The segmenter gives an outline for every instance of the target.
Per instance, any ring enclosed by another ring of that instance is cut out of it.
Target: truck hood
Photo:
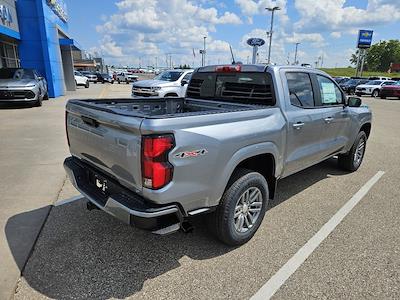
[[[31,79],[0,79],[0,88],[6,88],[19,87],[23,87],[37,84],[35,80]]]
[[[178,86],[180,85],[175,82],[171,82],[159,80],[140,80],[142,81],[135,82],[134,87],[163,87]]]

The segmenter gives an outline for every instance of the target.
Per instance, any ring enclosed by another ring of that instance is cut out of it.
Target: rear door
[[[350,115],[347,107],[345,107],[344,102],[345,97],[335,82],[326,76],[316,74],[311,77],[315,81],[316,91],[316,105],[324,109],[323,126],[323,133],[321,137],[321,149],[323,156],[327,158],[343,149],[344,146],[348,144],[348,124],[350,124]]]
[[[323,158],[321,151],[320,141],[324,124],[324,108],[318,107],[315,100],[316,94],[311,79],[310,74],[306,72],[293,71],[287,71],[281,74],[284,83],[286,83],[284,86],[286,102],[286,115],[288,123],[287,144],[286,148],[284,176],[287,176],[305,168],[321,160]]]

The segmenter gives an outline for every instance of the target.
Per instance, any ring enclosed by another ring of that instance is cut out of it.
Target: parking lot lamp
[[[271,48],[272,43],[273,27],[274,12],[277,10],[280,10],[280,7],[276,6],[272,7],[265,8],[265,9],[271,12],[271,21],[269,35],[269,42],[268,59],[268,64],[270,64]]]

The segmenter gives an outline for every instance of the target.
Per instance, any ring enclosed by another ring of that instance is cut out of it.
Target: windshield
[[[376,80],[371,80],[373,81],[369,81],[365,84],[370,85],[379,85],[383,82],[382,81]]]
[[[357,84],[358,80],[352,79],[349,80],[344,84],[348,85],[352,85]]]
[[[16,80],[29,79],[35,79],[35,77],[33,71],[34,70],[24,69],[0,69],[0,79],[12,79]]]
[[[183,73],[184,72],[174,71],[165,71],[154,78],[155,80],[170,81],[170,82],[177,81],[179,78]]]

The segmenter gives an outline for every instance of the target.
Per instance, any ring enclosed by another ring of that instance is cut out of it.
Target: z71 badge
[[[186,151],[175,154],[175,157],[179,158],[183,158],[192,157],[202,156],[208,153],[209,152],[205,149],[198,149],[200,150]]]

